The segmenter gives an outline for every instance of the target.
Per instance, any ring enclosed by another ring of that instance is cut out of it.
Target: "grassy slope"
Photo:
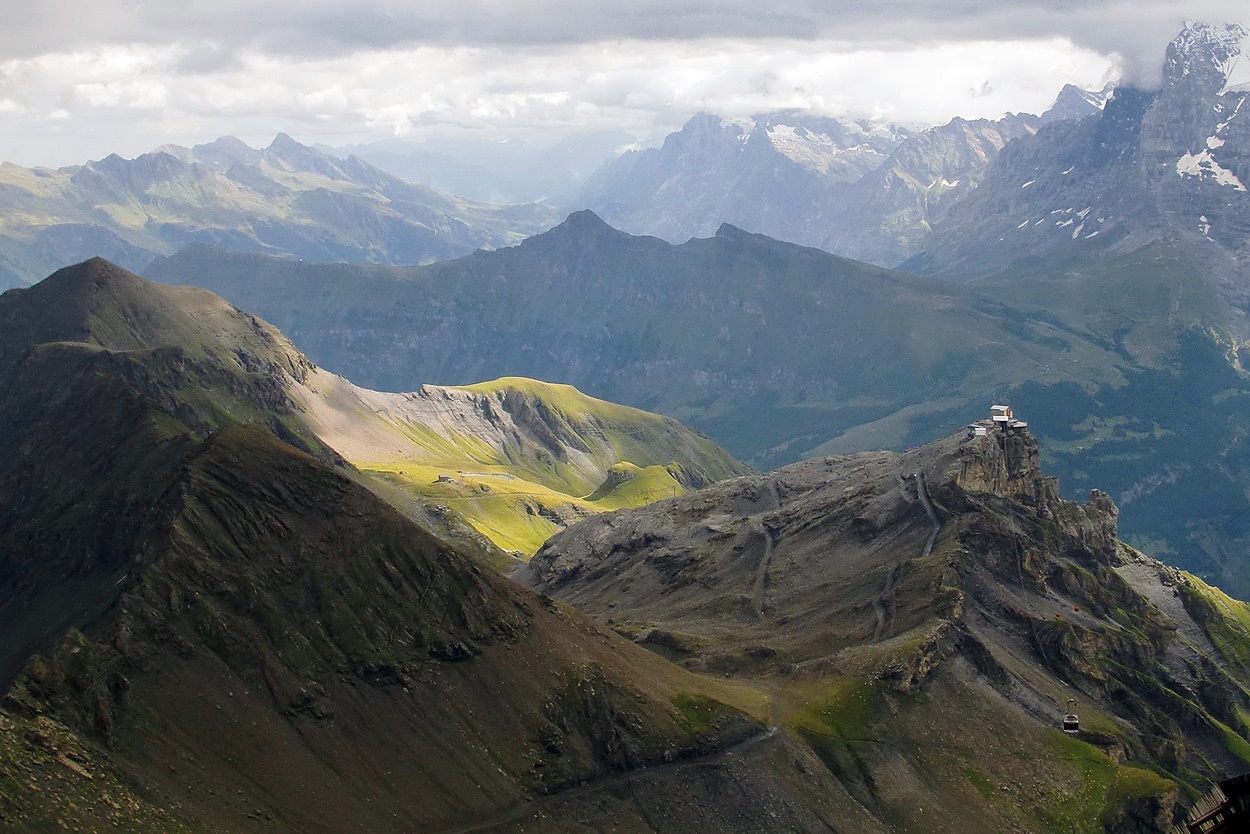
[[[314,428],[363,472],[381,477],[441,513],[461,518],[505,551],[531,556],[550,535],[578,519],[604,511],[638,506],[746,471],[713,442],[667,418],[586,396],[572,387],[519,378],[507,378],[460,388],[424,388],[412,396],[363,392],[337,380],[324,383],[305,399]]]

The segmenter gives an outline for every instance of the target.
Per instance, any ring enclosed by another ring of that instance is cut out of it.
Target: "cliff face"
[[[1040,463],[1040,450],[1036,439],[1026,431],[1008,431],[992,429],[986,436],[969,438],[959,449],[959,471],[954,480],[955,484],[966,491],[992,493],[1005,497],[1018,496],[1031,496],[1035,501],[1046,502],[1057,500],[1057,483],[1042,474]]]
[[[1089,503],[1083,506],[1060,498],[1058,479],[1044,474],[1041,468],[1041,454],[1037,439],[1026,430],[991,430],[987,435],[968,438],[959,448],[957,470],[949,479],[949,485],[970,494],[982,494],[1012,499],[1027,506],[1041,518],[1058,523],[1074,547],[1097,556],[1105,563],[1112,563],[1117,552],[1117,529],[1118,509],[1110,496],[1096,489],[1091,491]]]

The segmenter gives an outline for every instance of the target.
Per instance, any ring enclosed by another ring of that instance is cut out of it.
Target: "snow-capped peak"
[[[1219,94],[1250,85],[1250,31],[1240,24],[1212,24],[1190,21],[1168,47],[1165,68],[1165,78],[1172,82],[1188,79],[1200,79],[1213,85],[1219,84]]]

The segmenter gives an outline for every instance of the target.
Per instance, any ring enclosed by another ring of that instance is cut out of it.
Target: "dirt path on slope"
[[[916,472],[915,476],[917,484],[917,494],[934,528],[929,537],[923,552],[920,558],[923,559],[930,555],[941,529],[941,525],[930,499],[925,482],[923,472]]]
[[[878,643],[892,625],[893,615],[893,606],[887,604],[904,564],[900,563],[890,569],[881,591],[872,603],[875,619],[875,627],[871,643]],[[941,526],[929,496],[922,471],[912,474],[916,484],[917,497],[929,518],[933,528],[919,557],[922,560],[930,555],[940,532]],[[901,474],[897,478],[906,495],[906,482]]]
[[[763,523],[762,519],[756,519],[755,526],[764,541],[764,551],[756,570],[752,586],[751,603],[757,619],[762,618],[763,610],[763,594],[767,579],[767,572],[772,558],[773,548],[775,543],[773,532]],[[768,490],[772,499],[772,510],[780,509],[781,503],[776,481],[768,482]]]
[[[643,778],[664,776],[679,771],[697,767],[716,766],[729,757],[775,738],[779,732],[779,727],[773,726],[723,750],[698,758],[656,765],[628,772],[600,778],[571,789],[547,796],[476,822],[441,830],[438,834],[474,834],[524,820],[550,806],[564,801],[598,793],[612,787]]]

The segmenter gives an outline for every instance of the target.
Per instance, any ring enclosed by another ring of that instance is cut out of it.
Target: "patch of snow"
[[[1045,222],[1046,218],[1042,218],[1038,220],[1037,220],[1035,224],[1033,225],[1039,225]]]
[[[1031,180],[1024,183],[1020,186],[1021,189],[1026,188],[1034,184],[1036,180]]]
[[[1093,207],[1087,207],[1087,208],[1077,213],[1077,217],[1078,217],[1084,220],[1087,214],[1089,214]]]
[[[1061,228],[1073,225],[1076,222],[1070,218],[1064,221],[1056,221],[1056,226]]]
[[[1221,123],[1216,126],[1215,136],[1217,136],[1225,130],[1230,122],[1238,115],[1241,107],[1246,98],[1242,98],[1238,102],[1231,115]],[[1224,108],[1221,106],[1217,106],[1217,111],[1223,113]]]
[[[1023,228],[1028,225],[1030,221],[1026,219],[1026,220],[1017,226],[1018,229]]]
[[[1204,214],[1200,216],[1199,230],[1202,235],[1210,240],[1210,234],[1211,225],[1208,219]]]
[[[1225,141],[1217,136],[1212,136],[1207,138],[1206,143],[1208,148],[1212,150],[1217,149],[1225,144]]]
[[[1200,179],[1211,178],[1220,186],[1228,186],[1238,191],[1245,192],[1246,188],[1234,174],[1218,164],[1209,150],[1204,150],[1197,154],[1186,153],[1177,162],[1176,169],[1179,176],[1184,177],[1192,176]]]
[[[1094,237],[1098,235],[1100,233],[1099,230],[1096,230],[1086,235],[1085,234],[1085,239],[1089,239]]]
[[[1084,222],[1076,226],[1071,235],[1072,239],[1076,239],[1080,235],[1084,228]]]

